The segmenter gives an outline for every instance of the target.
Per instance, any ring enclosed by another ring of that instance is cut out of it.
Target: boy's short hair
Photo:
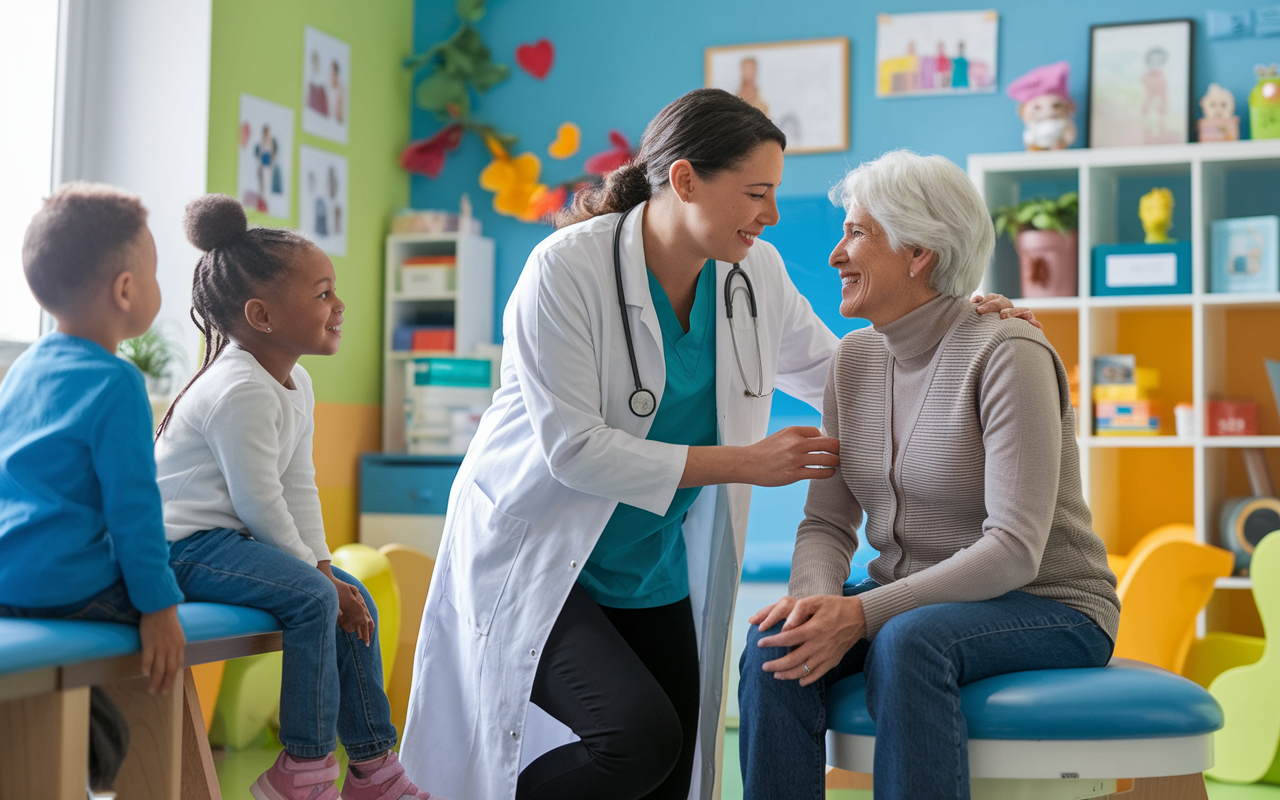
[[[35,298],[45,309],[54,312],[73,309],[99,289],[104,281],[112,280],[127,267],[121,252],[146,228],[147,212],[139,197],[106,184],[73,181],[58,188],[34,216],[26,231],[23,246],[23,266],[26,279]]]

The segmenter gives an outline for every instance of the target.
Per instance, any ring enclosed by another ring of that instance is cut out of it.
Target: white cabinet
[[[1246,447],[1265,448],[1274,474],[1280,474],[1280,418],[1263,365],[1263,358],[1280,359],[1280,292],[1227,294],[1209,293],[1210,225],[1217,219],[1280,213],[1280,139],[1238,142],[977,155],[970,156],[967,169],[991,209],[1024,199],[1074,189],[1080,193],[1079,296],[1016,300],[1033,309],[1069,369],[1079,363],[1080,445],[1084,487],[1094,515],[1094,526],[1112,552],[1124,553],[1144,534],[1161,523],[1193,523],[1199,539],[1218,545],[1218,515],[1226,498],[1250,494],[1239,450]],[[1191,241],[1191,293],[1095,297],[1091,276],[1092,246],[1142,238],[1137,220],[1137,196],[1159,185],[1173,188],[1176,204],[1174,238]],[[1092,357],[1112,353],[1135,353],[1139,365],[1160,368],[1163,423],[1160,436],[1104,437],[1092,435]],[[1204,421],[1208,400],[1250,399],[1258,404],[1258,435],[1250,437],[1207,436]],[[999,243],[983,287],[1016,298],[1019,293],[1017,256],[1006,238]],[[1196,425],[1192,436],[1175,436],[1172,406],[1180,401],[1195,405]],[[1248,584],[1238,580],[1223,582],[1222,589]]]
[[[440,233],[436,234],[392,234],[386,239],[382,443],[384,453],[405,452],[405,362],[411,359],[432,356],[466,356],[493,342],[494,274],[494,241],[482,236],[463,233]],[[414,257],[453,257],[456,262],[456,277],[451,288],[430,288],[425,291],[403,291],[400,270],[405,260]],[[454,348],[446,350],[393,350],[396,328],[407,325],[427,325],[453,328]]]

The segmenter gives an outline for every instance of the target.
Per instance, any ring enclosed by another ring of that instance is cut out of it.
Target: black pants
[[[686,800],[690,788],[699,709],[699,665],[690,599],[646,610],[600,607],[579,584],[573,587],[544,647],[533,685],[531,700],[578,735],[582,740],[551,750],[531,763],[519,777],[516,800]]]

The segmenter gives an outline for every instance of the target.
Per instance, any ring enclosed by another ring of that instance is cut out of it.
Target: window
[[[3,189],[0,193],[0,297],[4,298],[4,311],[0,315],[0,342],[32,342],[40,335],[40,308],[31,295],[23,274],[21,256],[23,235],[30,220],[51,188],[51,182],[58,34],[59,0],[27,0],[0,3],[0,84],[4,95],[5,123],[0,126],[0,173],[3,177]]]

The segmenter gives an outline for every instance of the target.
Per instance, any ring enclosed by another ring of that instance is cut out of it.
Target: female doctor
[[[411,778],[453,800],[704,799],[712,790],[726,648],[747,523],[750,485],[773,486],[834,475],[839,443],[813,428],[789,428],[764,438],[775,387],[821,409],[828,362],[838,343],[791,282],[775,249],[756,237],[779,219],[774,195],[782,177],[784,136],[761,111],[725,91],[702,89],[673,101],[647,126],[635,161],[611,174],[600,191],[580,191],[563,227],[532,251],[505,311],[502,385],[482,421],[453,486],[440,550],[418,640],[413,687],[400,755]],[[986,311],[1009,305],[1000,297]]]

